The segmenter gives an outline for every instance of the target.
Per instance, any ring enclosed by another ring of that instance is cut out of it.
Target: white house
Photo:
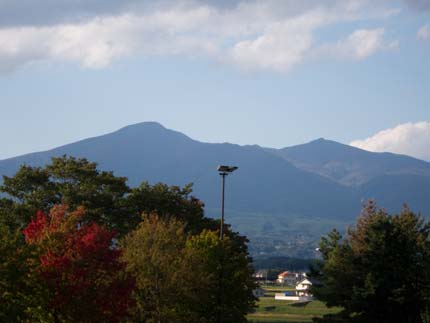
[[[310,301],[313,299],[313,295],[310,293],[310,289],[313,284],[311,280],[309,278],[305,278],[298,282],[296,286],[295,291],[289,291],[282,293],[276,293],[275,295],[275,299],[278,300],[286,300],[291,301],[306,302]]]
[[[312,281],[307,278],[305,278],[296,284],[296,294],[299,296],[308,296],[312,297],[312,294],[310,293],[310,289],[312,285]]]

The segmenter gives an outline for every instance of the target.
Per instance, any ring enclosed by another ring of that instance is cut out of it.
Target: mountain
[[[135,186],[145,179],[151,183],[164,182],[173,185],[184,185],[190,182],[194,183],[195,194],[204,201],[209,208],[218,208],[220,199],[220,180],[216,170],[217,165],[224,164],[238,165],[241,169],[228,178],[227,206],[235,211],[283,214],[299,214],[307,216],[316,215],[326,217],[351,215],[358,206],[352,207],[353,197],[349,190],[326,178],[299,169],[279,156],[269,153],[257,146],[242,146],[231,144],[213,144],[198,142],[182,134],[165,128],[158,123],[148,122],[126,127],[110,134],[88,139],[43,152],[35,153],[0,161],[0,174],[11,176],[21,164],[40,166],[48,163],[53,156],[71,155],[77,157],[84,157],[99,163],[100,169],[113,170],[116,175],[128,177],[130,185]]]
[[[318,238],[333,227],[344,229],[358,215],[363,199],[376,198],[379,204],[392,211],[399,211],[403,202],[409,202],[412,208],[426,215],[430,214],[430,164],[410,157],[385,153],[381,154],[369,152],[331,141],[321,139],[302,145],[280,149],[263,148],[258,146],[241,146],[227,143],[217,144],[196,141],[179,132],[167,129],[155,122],[146,122],[125,127],[112,133],[80,141],[43,152],[33,153],[0,161],[0,175],[12,176],[21,164],[40,166],[47,164],[53,156],[67,155],[86,158],[99,164],[100,169],[113,170],[116,175],[128,177],[130,186],[135,186],[145,180],[151,183],[164,182],[173,185],[183,185],[194,182],[194,194],[205,202],[207,215],[219,216],[221,181],[216,169],[217,165],[223,164],[239,166],[239,170],[227,177],[226,192],[226,219],[237,229],[251,238],[253,252],[304,257],[311,256]]]
[[[398,175],[407,175],[430,176],[430,163],[407,156],[388,153],[376,153],[367,151],[321,138],[309,143],[281,149],[275,149],[267,148],[266,150],[283,158],[300,169],[321,175],[346,186],[359,186],[381,176]]]
[[[359,195],[364,199],[368,197],[374,198],[380,206],[385,206],[391,211],[397,211],[401,204],[407,203],[412,210],[421,212],[423,216],[428,216],[430,213],[429,203],[430,183],[430,176],[425,176],[405,174],[397,174],[395,175],[384,175],[376,177],[368,182],[359,187]]]

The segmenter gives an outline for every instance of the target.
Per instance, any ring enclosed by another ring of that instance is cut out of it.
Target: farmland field
[[[249,322],[258,323],[274,322],[283,323],[305,323],[312,322],[312,317],[319,317],[326,314],[339,312],[339,308],[327,308],[321,301],[313,301],[306,304],[300,304],[288,301],[276,300],[273,298],[275,293],[283,292],[289,290],[288,288],[263,286],[263,288],[266,292],[265,296],[260,298],[255,313],[249,314],[248,317]]]

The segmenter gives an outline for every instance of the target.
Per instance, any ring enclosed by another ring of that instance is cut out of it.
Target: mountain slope
[[[390,211],[397,211],[406,203],[412,210],[420,212],[427,217],[430,213],[429,197],[430,189],[430,176],[424,176],[405,174],[400,174],[398,175],[385,175],[377,177],[359,187],[358,190],[362,199],[374,198],[378,204],[385,207]]]
[[[357,148],[321,138],[306,144],[289,147],[281,149],[273,149],[269,148],[265,150],[282,157],[300,169],[315,173],[326,177],[346,186],[359,186],[370,181],[375,178],[388,175],[419,175],[430,176],[430,163],[407,156],[388,153],[375,153],[363,150]]]

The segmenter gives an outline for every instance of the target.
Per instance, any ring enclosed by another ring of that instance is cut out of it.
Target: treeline
[[[280,270],[299,271],[303,270],[307,271],[311,265],[315,263],[315,259],[307,259],[295,258],[291,257],[277,256],[278,257],[255,258],[253,262],[254,268],[257,270],[267,269]]]
[[[255,306],[253,272],[245,238],[225,227],[225,238],[219,239],[219,222],[204,216],[203,203],[191,195],[191,186],[180,187],[143,183],[137,188],[127,187],[126,178],[114,176],[112,172],[99,171],[96,164],[83,159],[63,157],[53,159],[51,164],[45,167],[22,166],[14,177],[5,177],[0,191],[5,194],[0,200],[0,321],[33,323],[102,322],[246,322],[246,314]]]

